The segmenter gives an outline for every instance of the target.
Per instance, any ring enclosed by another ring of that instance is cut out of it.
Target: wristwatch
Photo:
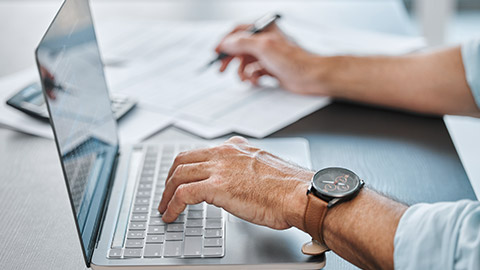
[[[305,244],[302,248],[302,252],[309,255],[317,255],[329,250],[323,239],[323,222],[328,210],[336,205],[354,198],[360,191],[364,185],[364,181],[362,180],[353,172],[344,168],[334,167],[329,167],[316,172],[312,179],[310,187],[307,192],[308,200],[304,218],[304,229],[313,237],[312,241]]]

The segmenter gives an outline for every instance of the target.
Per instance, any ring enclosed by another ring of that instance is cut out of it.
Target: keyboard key
[[[153,177],[143,177],[141,178],[139,183],[142,184],[153,184]]]
[[[162,244],[147,244],[145,247],[144,253],[144,257],[147,258],[158,258],[162,256],[163,246]]]
[[[109,253],[108,257],[111,258],[121,258],[122,256],[122,250],[120,249],[111,249],[109,252]]]
[[[130,222],[129,229],[132,230],[145,230],[146,228],[146,222]]]
[[[167,232],[183,232],[184,230],[184,226],[183,224],[179,224],[171,223],[173,224],[168,224],[167,227]]]
[[[152,213],[150,215],[151,218],[160,218],[161,220],[162,214],[159,214],[161,213],[157,211],[152,211]]]
[[[133,210],[133,214],[147,214],[148,212],[148,206],[134,206]]]
[[[208,247],[203,248],[203,255],[206,257],[222,257],[223,255],[223,249],[220,247]]]
[[[206,240],[205,238],[204,245],[206,247],[222,247],[223,245],[223,238],[207,238]]]
[[[151,190],[147,191],[139,190],[137,192],[136,198],[150,198],[151,196]]]
[[[153,184],[154,177],[152,176],[154,175],[144,175],[142,174],[140,179],[140,183],[143,184]]]
[[[149,225],[165,225],[165,223],[160,217],[156,218],[158,217],[151,217],[150,220]]]
[[[165,244],[165,249],[164,256],[167,257],[177,257],[181,256],[182,246],[183,242],[181,241],[167,241]]]
[[[217,219],[222,218],[222,209],[214,206],[212,205],[208,205],[207,208],[207,219]]]
[[[164,235],[147,235],[146,239],[146,243],[163,243],[164,241]]]
[[[158,172],[163,173],[168,173],[169,170],[171,166],[169,165],[171,164],[161,164],[160,167],[160,171]]]
[[[131,221],[147,221],[147,215],[143,214],[133,214],[131,217]]]
[[[184,256],[201,256],[202,248],[202,237],[187,237],[185,238],[184,251]]]
[[[183,240],[183,233],[181,232],[167,232],[166,236],[166,240],[169,241],[174,241]]]
[[[222,229],[208,229],[210,230],[205,230],[205,238],[218,238],[223,236],[223,233]]]
[[[150,235],[151,234],[164,234],[165,232],[165,226],[149,226],[148,229],[147,233]]]
[[[126,248],[142,248],[144,243],[144,241],[140,239],[127,239],[125,244]]]
[[[135,206],[146,206],[144,205],[149,206],[150,204],[150,199],[142,198],[137,198],[135,201]]]
[[[144,239],[145,237],[145,231],[129,231],[127,235],[127,238],[130,239]]]
[[[153,176],[155,172],[155,170],[150,168],[144,168],[144,170],[142,172],[142,176]]]
[[[152,205],[152,208],[158,209],[158,207],[160,203],[160,199],[154,199],[154,200],[151,205]]]
[[[189,227],[203,227],[203,220],[201,219],[189,219],[188,221],[187,219],[186,225],[187,229]]]
[[[151,190],[153,185],[150,183],[142,183],[138,185],[138,190]]]
[[[186,228],[185,231],[185,235],[188,236],[202,236],[203,234],[203,229],[201,228]]]
[[[124,258],[139,258],[141,257],[142,249],[137,249],[139,248],[134,249],[126,248],[124,252]]]
[[[202,219],[203,217],[203,211],[189,211],[187,215],[187,218],[190,219]]]
[[[172,222],[173,223],[185,223],[185,215],[181,213],[177,218],[177,219]]]
[[[204,203],[199,203],[201,204],[189,205],[188,204],[187,209],[190,210],[200,210],[200,211],[204,209]]]
[[[207,219],[206,221],[205,228],[208,229],[221,229],[223,224],[223,220],[221,219]]]

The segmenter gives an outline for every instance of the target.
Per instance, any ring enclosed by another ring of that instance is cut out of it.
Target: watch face
[[[313,179],[313,188],[321,195],[332,197],[344,197],[349,195],[355,192],[360,186],[360,180],[358,176],[354,173],[346,169],[342,168],[327,168],[316,173]]]

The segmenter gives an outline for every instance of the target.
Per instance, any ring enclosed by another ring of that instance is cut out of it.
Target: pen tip
[[[202,73],[206,71],[211,65],[210,63],[207,64],[197,69],[198,74],[199,73]]]

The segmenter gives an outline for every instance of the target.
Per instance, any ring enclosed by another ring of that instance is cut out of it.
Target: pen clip
[[[282,18],[281,17],[281,15],[274,13],[271,13],[267,14],[255,21],[253,25],[248,31],[254,34],[258,33],[264,30],[274,22],[278,19]]]

